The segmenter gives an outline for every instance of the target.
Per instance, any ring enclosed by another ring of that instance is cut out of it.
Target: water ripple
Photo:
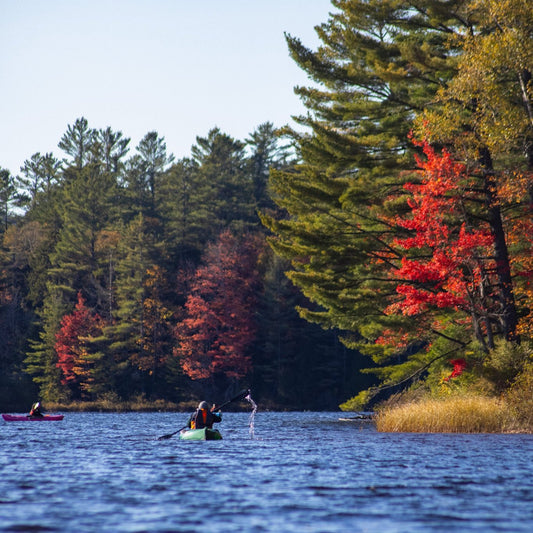
[[[0,531],[117,532],[277,532],[378,533],[457,532],[527,532],[533,530],[533,436],[520,435],[470,435],[378,434],[372,426],[338,422],[338,413],[261,413],[256,414],[254,432],[250,434],[248,413],[227,413],[221,426],[225,439],[217,442],[183,442],[175,438],[159,441],[156,437],[183,425],[183,416],[169,413],[67,413],[63,422],[33,425],[3,423],[0,434]]]

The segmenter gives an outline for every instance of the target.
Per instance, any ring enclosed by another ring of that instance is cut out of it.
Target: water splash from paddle
[[[250,403],[252,407],[252,411],[249,418],[249,430],[250,438],[253,439],[255,438],[255,432],[254,434],[255,424],[255,416],[257,409],[257,405],[254,401],[251,396],[251,395],[250,391],[247,396],[244,399]]]

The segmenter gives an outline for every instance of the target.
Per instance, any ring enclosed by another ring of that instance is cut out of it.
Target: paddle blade
[[[249,389],[247,389],[242,391],[237,395],[221,405],[216,407],[216,410],[219,410],[234,402],[242,400],[250,393]]]
[[[186,425],[174,432],[173,433],[160,436],[157,440],[162,440],[169,439],[178,433],[188,428],[188,426]]]
[[[231,402],[245,400],[249,395],[250,397],[250,389],[246,389],[244,390],[243,390],[236,396],[230,400]]]

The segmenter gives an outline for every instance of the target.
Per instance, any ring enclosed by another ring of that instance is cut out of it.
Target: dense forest
[[[288,52],[315,85],[295,88],[309,112],[295,120],[300,127],[261,125],[245,140],[235,140],[215,127],[193,145],[190,157],[175,161],[158,132],[149,132],[133,151],[122,132],[91,128],[85,118],[76,119],[59,141],[60,155],[36,153],[27,160],[16,177],[2,170],[1,332],[4,342],[0,352],[2,404],[15,397],[59,402],[138,398],[178,401],[202,395],[215,397],[246,384],[266,406],[296,408],[331,408],[360,409],[403,389],[449,394],[461,387],[496,395],[533,386],[533,81],[533,5],[526,0],[333,0],[330,18],[316,29],[322,43],[315,52],[287,34]]]
[[[35,398],[54,403],[137,400],[178,402],[197,397],[222,398],[237,387],[250,386],[262,404],[290,408],[332,408],[358,386],[358,354],[342,345],[334,332],[328,332],[299,318],[294,306],[305,300],[283,274],[288,265],[270,251],[257,212],[275,212],[267,187],[269,168],[289,168],[295,158],[276,136],[272,123],[262,124],[242,142],[214,128],[192,146],[191,157],[176,161],[167,151],[165,140],[156,132],[148,132],[133,151],[123,132],[92,128],[83,116],[68,126],[58,145],[60,155],[35,153],[26,161],[17,177],[2,170],[2,208],[1,305],[0,324],[3,342],[0,351],[1,405],[26,407]]]

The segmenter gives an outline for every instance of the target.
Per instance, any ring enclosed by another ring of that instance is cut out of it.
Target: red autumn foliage
[[[465,201],[474,194],[464,165],[455,161],[445,149],[438,155],[427,142],[414,142],[421,147],[427,159],[416,158],[422,176],[421,183],[408,183],[403,187],[412,194],[408,201],[411,212],[408,218],[397,217],[394,221],[397,226],[412,231],[412,236],[396,239],[394,243],[410,254],[413,258],[403,257],[400,268],[394,274],[394,279],[405,280],[397,285],[396,291],[400,298],[386,309],[389,314],[398,312],[408,315],[418,315],[432,308],[450,308],[482,314],[490,303],[490,292],[487,272],[493,271],[494,265],[490,258],[493,244],[493,238],[487,223],[480,223],[474,228],[464,214]]]
[[[466,360],[461,358],[459,359],[454,359],[449,361],[453,366],[453,370],[451,374],[445,378],[444,377],[444,381],[449,381],[449,380],[457,377],[462,374],[465,369],[467,365]]]
[[[185,305],[186,317],[175,327],[179,347],[174,351],[180,358],[182,367],[187,375],[193,379],[207,379],[220,372],[230,378],[241,378],[251,370],[251,358],[247,350],[255,337],[256,329],[254,318],[255,294],[258,277],[256,269],[258,247],[254,239],[248,238],[240,241],[226,230],[220,236],[217,242],[209,246],[205,254],[203,266],[198,268],[193,280],[190,293]]]
[[[57,367],[61,369],[63,375],[62,384],[69,385],[76,390],[86,390],[90,387],[92,362],[87,349],[88,345],[87,338],[101,334],[101,319],[97,314],[93,314],[85,305],[85,301],[79,291],[77,303],[73,312],[63,317],[60,328],[56,335],[55,351],[58,357]]]

